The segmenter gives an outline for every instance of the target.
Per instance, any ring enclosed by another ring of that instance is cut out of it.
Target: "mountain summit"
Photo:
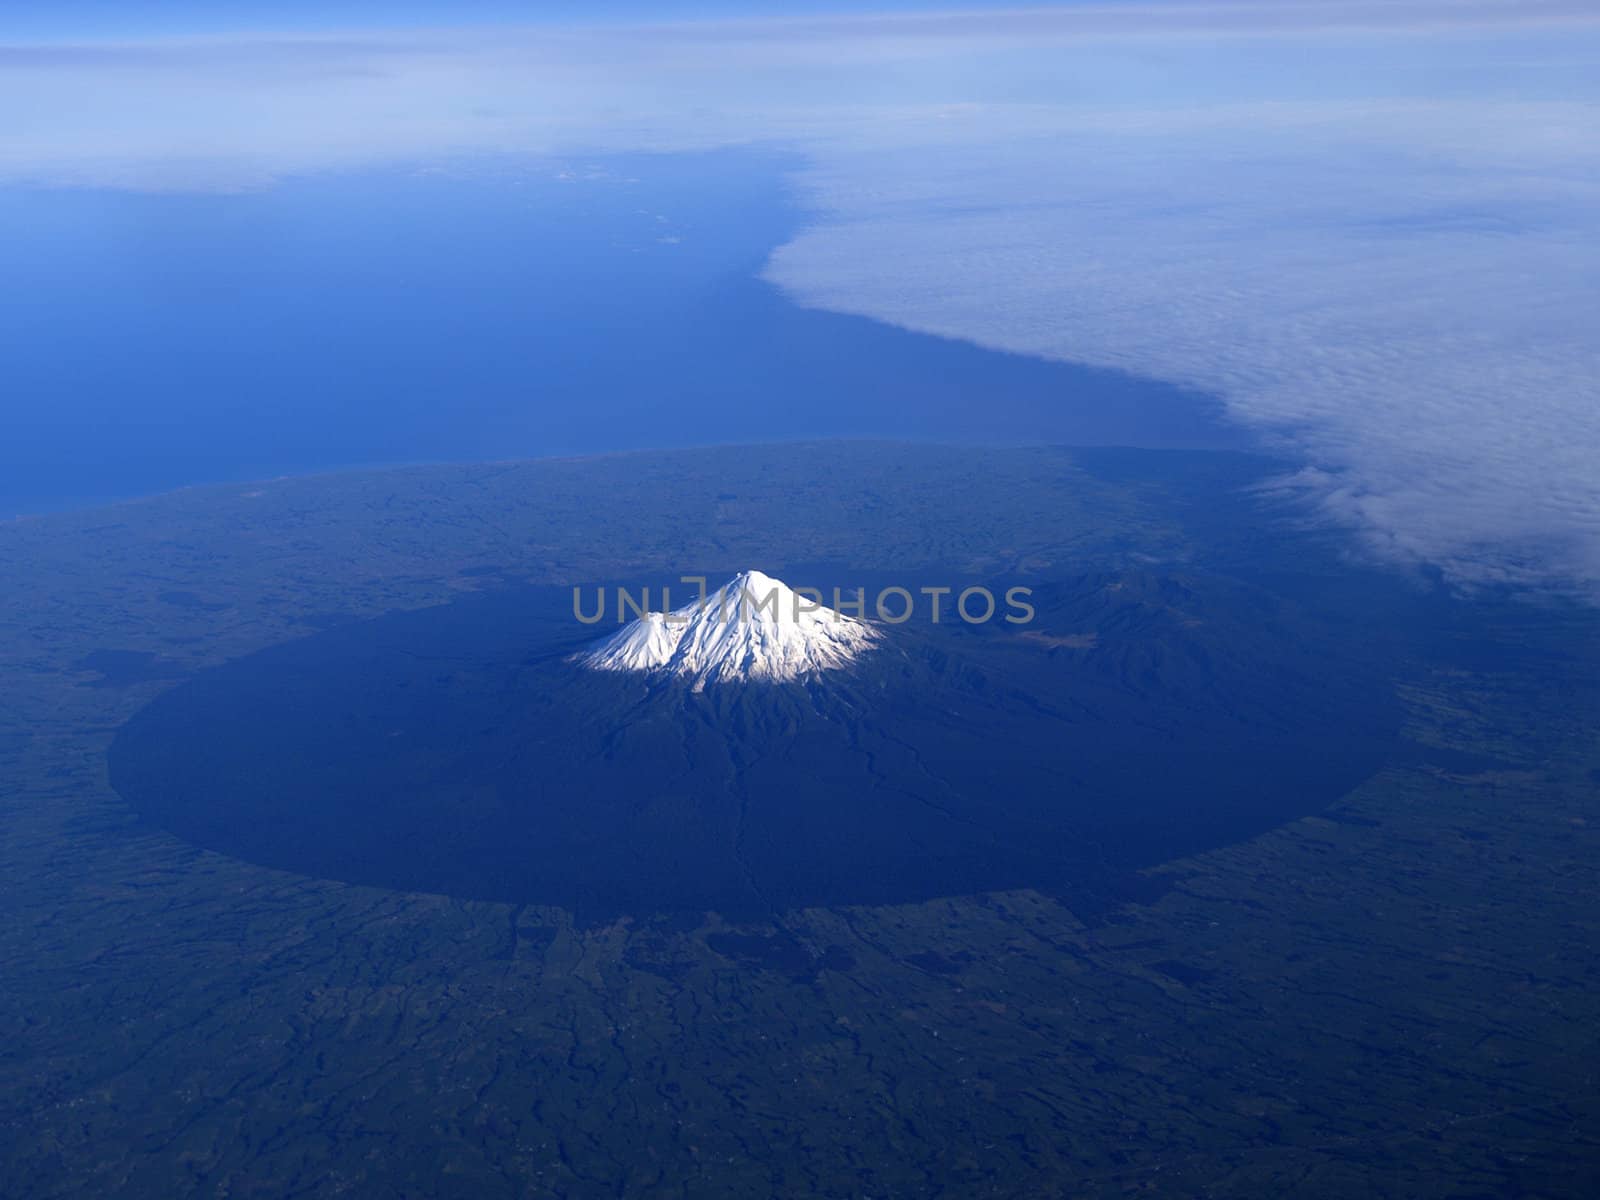
[[[593,670],[649,673],[687,679],[697,692],[712,683],[752,680],[775,682],[794,680],[844,666],[876,643],[881,635],[864,621],[844,615],[754,569],[740,573],[722,587],[671,613],[651,612],[572,658],[578,664]]]

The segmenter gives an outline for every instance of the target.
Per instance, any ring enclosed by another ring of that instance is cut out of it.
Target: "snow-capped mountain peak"
[[[781,581],[753,569],[741,573],[703,598],[669,613],[653,612],[633,621],[573,658],[580,665],[594,670],[639,672],[687,678],[698,691],[708,684],[744,680],[787,681],[845,666],[878,641],[880,634],[865,622],[822,605],[817,597],[791,589]]]

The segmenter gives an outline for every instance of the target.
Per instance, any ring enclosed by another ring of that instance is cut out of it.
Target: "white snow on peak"
[[[640,672],[683,677],[699,691],[708,684],[744,680],[786,681],[846,665],[878,641],[880,634],[864,621],[821,605],[816,596],[798,593],[779,580],[753,570],[740,573],[722,587],[670,613],[650,612],[573,657],[576,663],[594,670]]]

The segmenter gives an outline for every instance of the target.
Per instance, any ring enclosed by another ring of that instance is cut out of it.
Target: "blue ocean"
[[[331,173],[232,194],[164,194],[52,189],[0,191],[0,270],[7,282],[0,309],[8,433],[0,447],[0,515],[11,516],[206,483],[378,464],[582,454],[631,449],[839,436],[1188,447],[1244,446],[1246,436],[1218,421],[1213,400],[1162,383],[993,352],[856,318],[802,309],[758,277],[768,254],[810,220],[789,180],[797,162],[779,153],[745,151],[552,161],[509,160]]]

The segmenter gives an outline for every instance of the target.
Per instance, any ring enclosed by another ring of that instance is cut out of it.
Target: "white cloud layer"
[[[815,225],[773,257],[768,276],[802,302],[1025,353],[1126,369],[1217,391],[1235,418],[1300,453],[1309,465],[1293,484],[1388,556],[1437,564],[1459,580],[1600,583],[1600,9],[1564,0],[1289,0],[1273,3],[1179,2],[992,13],[674,25],[650,29],[469,31],[0,47],[0,109],[20,116],[0,132],[0,181],[160,188],[251,188],[295,172],[472,153],[686,148],[760,141],[798,147],[811,164],[799,182],[817,210]]]
[[[1586,140],[1600,112],[1578,105],[1385,105],[1240,110],[1201,127],[1187,113],[1095,130],[1080,125],[998,141],[971,130],[914,148],[833,151],[804,178],[826,219],[775,254],[768,275],[802,302],[1003,349],[1167,378],[1222,395],[1231,415],[1316,465],[1298,480],[1329,513],[1353,524],[1386,556],[1435,563],[1460,580],[1600,580],[1600,163]],[[1490,135],[1479,152],[1458,145],[1463,122]]]

